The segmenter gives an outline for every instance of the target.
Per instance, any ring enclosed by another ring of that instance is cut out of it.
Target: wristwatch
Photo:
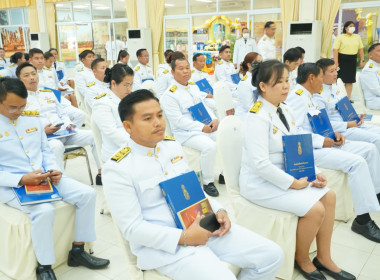
[[[359,61],[362,63],[366,61],[363,59]]]

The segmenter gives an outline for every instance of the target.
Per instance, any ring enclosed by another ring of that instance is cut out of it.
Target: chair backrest
[[[92,117],[91,120],[91,128],[93,135],[95,143],[98,156],[99,159],[101,159],[101,155],[102,139],[101,133],[97,125],[94,121]]]
[[[173,136],[173,134],[171,130],[170,124],[164,112],[164,117],[166,124],[165,135],[169,136]]]
[[[223,172],[226,184],[226,187],[229,193],[240,193],[239,182],[239,177],[241,165],[242,153],[242,142],[241,129],[242,121],[236,116],[226,116],[220,123],[217,132],[217,143],[218,151],[221,157]]]
[[[234,114],[234,110],[235,110],[231,92],[228,85],[223,82],[219,81],[217,82],[216,82],[213,88],[214,88],[214,98],[216,106],[218,118],[219,122],[228,115]]]
[[[356,83],[353,84],[352,96],[358,97],[357,98],[357,99],[353,105],[357,113],[365,114],[366,112],[366,107],[365,100],[360,81],[360,72],[357,72],[356,75]]]
[[[157,95],[157,89],[156,82],[151,80],[146,80],[148,81],[144,81],[141,86],[142,89],[147,89],[151,91],[156,97]]]

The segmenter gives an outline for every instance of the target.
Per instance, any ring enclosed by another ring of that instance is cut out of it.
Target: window
[[[204,13],[215,12],[217,11],[216,6],[216,0],[189,0],[190,12],[191,13]],[[229,2],[233,2],[234,1],[227,1]],[[239,2],[240,1],[236,1],[234,2]]]
[[[260,0],[254,0],[254,9],[259,9],[276,8],[280,8],[280,0],[264,0],[266,1]]]
[[[72,10],[72,4],[70,3],[58,3],[60,4],[56,4],[56,8],[57,22],[71,22],[73,21]]]
[[[8,13],[7,10],[0,10],[0,26],[3,25],[9,25]]]
[[[113,0],[113,18],[127,18],[127,16],[125,0]]]
[[[110,19],[111,17],[111,4],[109,0],[93,0],[92,3],[92,12],[93,18],[94,20],[105,19]]]
[[[91,19],[91,12],[90,14],[91,8],[90,3],[89,1],[83,2],[79,2],[75,1],[74,3],[73,1],[74,19],[76,21],[90,21]]]
[[[22,25],[23,23],[23,13],[22,9],[10,9],[11,20],[11,24],[14,25]]]
[[[168,15],[185,14],[186,12],[186,0],[165,0],[165,14]]]
[[[226,11],[239,11],[250,10],[251,8],[251,0],[242,0],[236,1],[224,0],[220,0],[220,9],[219,9],[221,12]]]

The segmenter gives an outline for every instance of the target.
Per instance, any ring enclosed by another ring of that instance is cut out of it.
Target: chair
[[[28,215],[19,210],[6,205],[0,202],[0,231],[0,271],[12,279],[23,279],[36,280],[36,275],[37,259],[36,259],[31,239],[31,222]],[[59,266],[67,261],[68,253],[71,248],[74,234],[76,207],[65,202],[60,201],[52,203],[56,208],[54,227],[53,226],[54,245],[56,261],[52,268]]]
[[[298,217],[292,213],[275,210],[259,206],[249,201],[240,195],[239,180],[240,166],[241,168],[242,147],[241,126],[242,122],[237,116],[228,116],[222,120],[218,128],[217,145],[221,155],[222,164],[226,186],[235,214],[236,222],[241,225],[277,243],[282,248],[285,253],[284,263],[276,276],[283,279],[292,279],[294,268],[294,261],[296,238],[296,232],[298,221]],[[310,247],[311,251],[315,251],[315,243]]]
[[[233,115],[235,110],[235,108],[230,90],[227,84],[223,82],[220,81],[215,83],[214,88],[214,98],[216,105],[217,113],[219,122],[225,117],[228,115]]]
[[[156,82],[151,80],[146,80],[148,81],[144,81],[141,86],[142,89],[146,89],[151,91],[154,95],[155,96],[157,96],[157,87]]]
[[[85,156],[87,165],[88,172],[90,179],[91,185],[93,185],[94,184],[91,171],[89,160],[87,152],[85,148],[81,146],[68,146],[70,147],[65,147],[64,156],[64,168],[66,168],[66,163],[69,155],[71,155],[75,153],[77,155]]]
[[[88,128],[91,128],[91,112],[88,111],[88,106],[85,101],[84,98],[79,92],[77,88],[75,88],[74,91],[75,96],[77,100],[79,109],[86,113],[86,118],[85,123]]]

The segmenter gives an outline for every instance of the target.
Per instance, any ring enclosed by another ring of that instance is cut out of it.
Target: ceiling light
[[[166,7],[174,7],[174,4],[165,4]]]
[[[74,5],[74,8],[81,9],[85,9],[90,7],[87,5]]]
[[[109,7],[101,6],[103,7],[95,7],[96,10],[108,10],[111,8]]]
[[[211,3],[214,1],[208,0],[195,0],[199,2]]]

